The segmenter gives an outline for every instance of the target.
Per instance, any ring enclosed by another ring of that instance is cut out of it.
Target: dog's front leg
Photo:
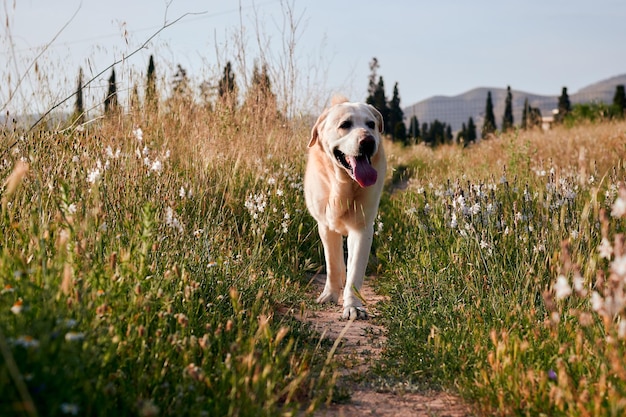
[[[343,295],[343,318],[348,319],[367,318],[367,314],[360,299],[356,293],[361,290],[368,261],[373,238],[373,226],[358,230],[351,230],[348,235],[347,241],[348,245],[348,257],[347,280]]]
[[[345,281],[346,268],[344,259],[343,242],[343,238],[340,234],[330,230],[328,227],[320,224],[318,227],[321,240],[323,244],[325,260],[326,260],[326,275],[327,273],[326,283],[323,292],[317,299],[318,303],[332,302],[337,303],[343,282]]]

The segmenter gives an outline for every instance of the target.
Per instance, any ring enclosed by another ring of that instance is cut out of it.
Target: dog
[[[317,299],[318,303],[338,303],[343,282],[343,319],[367,319],[367,314],[358,293],[362,286],[371,248],[374,231],[374,224],[385,179],[387,163],[382,141],[383,121],[381,113],[369,104],[349,102],[345,97],[334,97],[330,106],[320,115],[312,129],[308,149],[308,156],[304,180],[305,202],[310,213],[317,222],[319,234],[323,244],[327,276],[324,290]],[[343,236],[347,236],[347,271],[344,256]]]

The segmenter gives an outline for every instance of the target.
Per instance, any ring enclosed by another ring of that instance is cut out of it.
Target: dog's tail
[[[335,94],[331,99],[331,106],[347,102],[349,102],[349,101],[345,96]]]

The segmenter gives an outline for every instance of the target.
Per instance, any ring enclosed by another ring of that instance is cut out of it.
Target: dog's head
[[[352,103],[343,98],[333,100],[331,107],[325,110],[319,117],[312,130],[309,147],[313,147],[317,143],[324,151],[335,166],[343,170],[362,187],[367,187],[376,183],[378,175],[377,171],[372,165],[372,160],[378,152],[381,142],[380,135],[383,131],[383,118],[379,111],[370,105],[362,103]]]

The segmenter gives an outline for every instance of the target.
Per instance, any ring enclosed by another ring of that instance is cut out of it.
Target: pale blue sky
[[[171,22],[185,13],[205,13],[188,16],[160,33],[146,48],[117,69],[118,81],[134,71],[145,71],[150,54],[156,55],[157,63],[168,62],[170,67],[160,69],[170,75],[178,62],[193,76],[202,77],[221,72],[226,60],[236,61],[236,34],[243,34],[248,64],[258,55],[254,20],[260,22],[262,37],[275,64],[279,63],[282,49],[284,4],[291,5],[298,24],[295,54],[299,74],[294,93],[302,100],[323,100],[334,92],[341,92],[355,100],[365,100],[371,58],[377,56],[389,99],[394,83],[398,81],[402,104],[406,106],[435,95],[456,95],[479,86],[512,88],[538,94],[558,95],[564,85],[573,93],[591,83],[626,72],[626,1],[620,0],[473,0],[389,1],[346,0],[264,0],[218,1],[172,0],[168,9],[162,0],[19,0],[14,7],[11,0],[1,5],[2,21],[9,20],[9,27],[4,27],[0,42],[0,62],[6,62],[3,79],[9,71],[14,84],[22,76],[21,99],[32,104],[38,102],[29,89],[39,89],[37,78],[28,66],[63,26],[68,25],[37,61],[42,73],[49,72],[45,90],[60,97],[67,91],[74,91],[78,67],[82,66],[87,76],[94,74],[138,47],[167,21]],[[9,93],[5,84],[0,90],[0,100],[6,101]],[[247,29],[239,31],[240,23]]]

